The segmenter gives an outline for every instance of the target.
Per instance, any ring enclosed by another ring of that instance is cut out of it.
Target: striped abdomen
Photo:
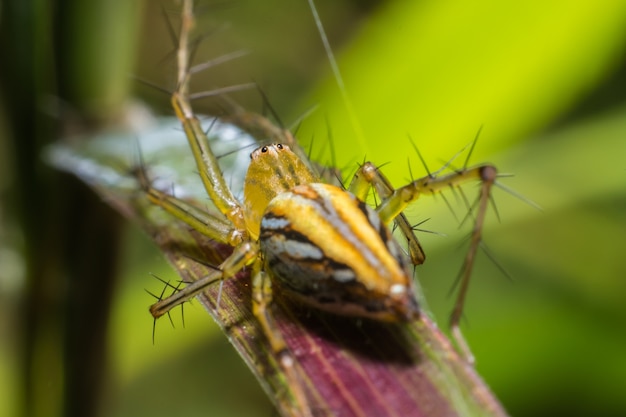
[[[417,305],[408,272],[406,259],[387,226],[383,224],[375,211],[346,191],[331,185],[314,183],[298,186],[275,197],[269,204],[261,221],[260,242],[267,270],[280,290],[290,296],[315,307],[339,314],[351,315],[392,321],[409,320],[417,314]]]

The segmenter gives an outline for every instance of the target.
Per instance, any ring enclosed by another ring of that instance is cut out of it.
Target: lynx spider
[[[312,307],[339,314],[390,322],[412,321],[421,314],[415,296],[409,266],[424,263],[424,253],[403,210],[422,195],[431,195],[473,180],[481,181],[480,191],[470,243],[461,274],[459,294],[450,321],[453,336],[462,355],[471,363],[474,359],[458,327],[475,256],[481,240],[482,229],[497,171],[493,165],[485,164],[463,168],[446,175],[428,175],[395,189],[374,164],[367,162],[359,167],[347,190],[322,182],[290,133],[267,124],[280,142],[264,145],[253,151],[245,179],[243,203],[236,198],[226,183],[200,123],[193,113],[188,94],[189,69],[188,38],[193,22],[192,1],[185,1],[178,50],[178,87],[172,95],[172,105],[187,137],[206,191],[222,217],[205,212],[154,188],[147,181],[142,185],[150,201],[213,240],[232,246],[234,251],[215,271],[152,305],[149,312],[156,318],[198,294],[211,284],[228,279],[244,268],[251,267],[253,312],[287,376],[291,380],[296,405],[306,416],[306,397],[298,385],[298,377],[284,339],[278,332],[269,307],[275,294],[297,300]],[[395,223],[408,242],[409,260],[394,239],[388,224]],[[371,188],[378,195],[381,203],[373,210],[365,202]]]

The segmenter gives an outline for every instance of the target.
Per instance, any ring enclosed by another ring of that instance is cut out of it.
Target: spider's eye
[[[281,150],[283,149],[283,145],[279,143],[278,145],[277,143],[277,147],[280,151]]]
[[[268,150],[267,146],[263,146],[261,149],[262,154],[263,153],[266,153]]]

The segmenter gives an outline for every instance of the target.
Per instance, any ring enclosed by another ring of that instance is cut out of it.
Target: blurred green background
[[[433,171],[471,141],[482,125],[481,136],[471,162],[492,161],[503,172],[516,174],[500,182],[543,207],[542,213],[500,189],[494,193],[501,222],[491,210],[484,237],[489,251],[514,279],[510,282],[484,254],[480,257],[469,294],[464,331],[477,357],[479,371],[513,416],[626,415],[626,258],[622,253],[626,240],[626,2],[616,0],[591,2],[533,1],[516,4],[484,0],[471,2],[421,1],[317,1],[321,16],[338,59],[355,117],[342,101],[305,0],[200,2],[199,31],[210,34],[198,49],[196,62],[237,50],[250,51],[245,57],[209,70],[193,79],[196,91],[256,80],[287,127],[315,105],[315,111],[298,126],[298,136],[321,162],[332,161],[327,137],[332,136],[336,163],[348,173],[364,158],[385,166],[384,171],[396,186],[425,173],[407,137],[415,142]],[[151,341],[152,321],[146,309],[152,300],[142,289],[161,290],[149,273],[174,280],[174,276],[136,226],[125,224],[79,182],[44,165],[39,155],[43,146],[62,137],[82,136],[138,122],[137,98],[160,114],[171,114],[167,96],[132,79],[134,75],[170,90],[174,83],[173,44],[161,9],[168,11],[175,26],[176,4],[153,1],[33,1],[1,3],[0,202],[0,415],[66,416],[272,415],[272,408],[246,369],[200,306],[185,309],[186,328],[174,314],[175,330],[165,320],[157,323],[156,343]],[[417,273],[430,307],[443,328],[454,301],[448,294],[462,260],[465,232],[441,199],[425,199],[410,210],[416,221],[430,219],[423,228],[448,235],[420,234],[428,259]],[[232,94],[245,108],[261,112],[265,108],[257,91]],[[204,99],[195,106],[200,114],[219,110],[218,102]],[[465,209],[448,195],[459,218]]]

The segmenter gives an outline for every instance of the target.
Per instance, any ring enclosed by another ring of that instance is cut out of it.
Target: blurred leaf
[[[626,43],[626,2],[610,0],[596,2],[536,1],[513,3],[483,0],[474,2],[397,1],[388,3],[364,23],[351,44],[336,53],[349,96],[354,106],[364,137],[358,138],[334,80],[328,78],[315,92],[311,101],[321,106],[302,126],[300,135],[305,141],[323,136],[327,128],[332,131],[340,166],[360,160],[362,153],[377,163],[397,162],[400,155],[410,154],[407,134],[414,138],[426,160],[447,159],[472,140],[480,126],[484,126],[476,153],[478,159],[520,141],[569,109],[598,83],[610,69],[616,66]],[[396,163],[388,168],[392,178],[399,178],[405,167]],[[361,152],[354,156],[355,141]]]

